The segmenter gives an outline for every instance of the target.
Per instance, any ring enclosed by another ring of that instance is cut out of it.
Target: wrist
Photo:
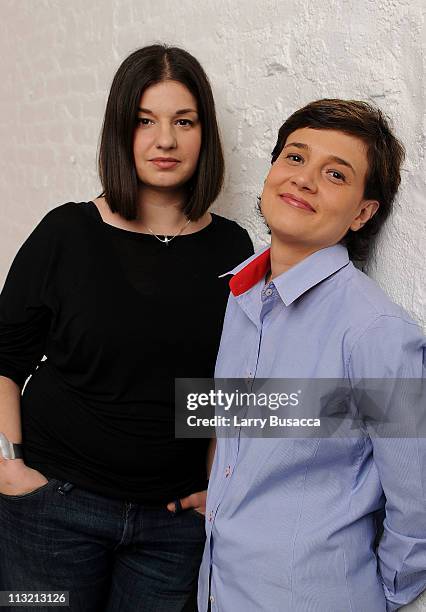
[[[16,443],[8,439],[5,433],[0,432],[0,455],[5,459],[23,459],[23,454],[22,443]]]
[[[18,474],[22,473],[27,467],[22,459],[4,459],[0,458],[0,472],[5,475],[10,476],[8,475]]]
[[[29,469],[24,463],[22,459],[11,460],[3,459],[0,462],[0,484],[2,488],[14,487],[17,483],[21,483],[25,482],[28,469]]]

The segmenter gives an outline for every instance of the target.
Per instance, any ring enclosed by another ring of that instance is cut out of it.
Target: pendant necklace
[[[145,226],[149,233],[162,243],[167,245],[168,246],[171,241],[176,237],[180,235],[189,224],[192,220],[188,219],[178,232],[169,238],[167,235],[164,235],[164,238],[161,238],[157,235],[147,226]]]

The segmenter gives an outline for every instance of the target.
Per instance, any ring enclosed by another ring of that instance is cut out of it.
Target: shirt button
[[[231,468],[232,467],[228,465],[225,470],[225,476],[226,478],[230,476],[232,471]]]
[[[270,288],[269,288],[265,290],[265,295],[269,297],[270,296],[273,294],[273,290]]]
[[[210,603],[214,603],[215,601],[215,599],[213,595],[209,595],[211,596],[209,597]]]
[[[210,511],[208,517],[208,521],[211,522],[212,522],[213,518],[213,511]]]

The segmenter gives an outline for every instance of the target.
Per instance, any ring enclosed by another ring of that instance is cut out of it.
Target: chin
[[[138,177],[141,183],[148,187],[159,189],[174,189],[179,188],[186,182],[174,177],[169,176],[165,177],[159,178]]]
[[[293,223],[288,220],[287,219],[284,223],[282,219],[277,222],[273,219],[270,220],[266,219],[268,225],[270,229],[272,234],[279,236],[286,236],[289,238],[294,237],[296,240],[306,234],[306,227],[298,223]]]

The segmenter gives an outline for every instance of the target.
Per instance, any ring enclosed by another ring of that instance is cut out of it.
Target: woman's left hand
[[[186,497],[179,500],[180,501],[181,509],[184,510],[192,508],[201,514],[205,516],[206,506],[206,501],[207,491],[205,490],[203,491],[194,493]],[[174,501],[167,504],[167,509],[172,512],[180,511],[179,507],[176,509],[176,502]]]

